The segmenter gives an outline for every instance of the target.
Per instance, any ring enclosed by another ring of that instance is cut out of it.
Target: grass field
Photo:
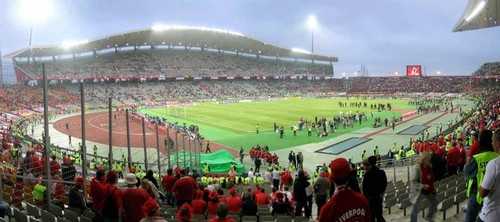
[[[268,145],[271,150],[280,149],[310,143],[318,142],[359,129],[373,126],[369,113],[373,111],[369,107],[365,108],[345,107],[339,107],[339,101],[348,102],[362,101],[370,104],[391,103],[393,111],[374,112],[374,117],[390,118],[399,117],[402,113],[414,110],[414,106],[408,105],[408,100],[402,99],[366,99],[368,100],[337,98],[322,99],[316,98],[287,98],[278,100],[231,103],[232,104],[198,103],[184,107],[143,108],[139,111],[149,115],[165,117],[169,122],[174,122],[198,125],[203,136],[208,139],[237,149],[241,147],[247,149],[256,144]],[[339,128],[334,134],[330,133],[328,137],[318,137],[315,133],[309,137],[306,130],[299,132],[294,137],[290,127],[296,125],[300,118],[313,120],[315,116],[329,119],[341,113],[352,112],[356,111],[368,113],[369,118],[360,125],[356,123],[354,128]],[[274,122],[285,129],[284,138],[280,139],[278,134],[272,131]],[[260,133],[256,134],[257,123]]]

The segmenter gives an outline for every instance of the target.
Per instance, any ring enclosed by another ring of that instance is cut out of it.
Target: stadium
[[[30,47],[17,49],[2,58],[17,83],[0,85],[0,140],[1,146],[0,221],[291,221],[464,221],[495,221],[496,216],[480,213],[481,207],[498,207],[498,187],[483,187],[500,151],[500,62],[486,62],[467,75],[430,75],[421,64],[404,64],[405,73],[375,76],[366,75],[364,68],[353,76],[338,73],[335,68],[342,60],[342,55],[314,53],[314,31],[310,51],[267,42],[238,31],[198,26],[157,24],[152,26],[84,41],[68,42],[61,45],[32,46],[30,33]],[[471,1],[453,31],[462,31],[497,26],[498,1]]]

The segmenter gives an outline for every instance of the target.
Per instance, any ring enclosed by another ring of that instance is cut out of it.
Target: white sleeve
[[[494,187],[495,182],[496,178],[495,178],[497,173],[496,170],[496,160],[491,160],[487,165],[485,175],[481,184],[481,187],[484,189],[490,190],[491,191]]]

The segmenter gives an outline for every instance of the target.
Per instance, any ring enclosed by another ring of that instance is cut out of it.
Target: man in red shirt
[[[240,196],[238,196],[236,190],[233,188],[232,188],[229,190],[230,196],[226,198],[226,200],[227,206],[229,211],[235,213],[239,213],[241,209],[241,206],[242,202]]]
[[[55,175],[58,174],[61,168],[59,163],[57,162],[56,157],[57,156],[53,155],[51,157],[52,160],[50,162],[50,169],[51,175]]]
[[[106,197],[107,185],[105,181],[105,171],[102,169],[98,169],[100,170],[97,170],[95,178],[92,179],[90,186],[90,196],[92,199],[93,204],[92,205],[94,210],[97,214],[102,215],[102,211]]]
[[[269,196],[266,194],[264,189],[262,188],[257,188],[257,191],[255,193],[255,201],[258,206],[267,205],[271,204],[270,203]]]
[[[461,162],[462,157],[461,156],[460,150],[455,143],[453,147],[448,150],[447,156],[448,174],[448,175],[452,175],[457,174],[458,169]]]
[[[173,188],[172,186],[172,191],[175,196],[176,200],[176,206],[179,207],[183,205],[184,203],[188,203],[190,204],[195,194],[195,193],[197,186],[195,181],[192,177],[188,176],[184,176],[175,182]]]
[[[195,199],[193,201],[192,199],[191,205],[193,209],[192,213],[196,215],[204,215],[207,209],[207,203],[202,199],[203,197],[203,192],[201,193],[198,192]]]
[[[334,194],[330,199],[321,209],[319,217],[319,222],[368,222],[371,220],[368,200],[361,194],[350,189],[347,185],[351,171],[352,171],[350,164],[345,158],[338,158],[331,162],[330,166],[331,170],[331,179],[335,185],[336,189]]]
[[[137,177],[133,174],[129,173],[125,179],[127,184],[127,188],[122,191],[122,197],[123,219],[124,222],[138,222],[145,216],[143,210],[142,212],[142,207],[146,201],[151,197],[144,189],[136,187],[137,181]]]
[[[420,175],[420,177],[416,179],[421,183],[422,187],[418,196],[416,202],[413,206],[411,217],[411,222],[415,222],[417,221],[419,209],[422,201],[425,199],[430,203],[429,210],[426,215],[428,221],[432,221],[435,213],[437,209],[437,203],[435,187],[434,188],[435,177],[433,173],[432,162],[431,163],[432,154],[427,152],[420,154],[418,161],[416,166],[419,171],[416,175]]]
[[[169,205],[173,205],[173,198],[172,189],[177,179],[174,175],[173,177],[173,173],[172,169],[168,169],[167,172],[167,173],[162,179],[162,185],[166,195],[167,202]]]

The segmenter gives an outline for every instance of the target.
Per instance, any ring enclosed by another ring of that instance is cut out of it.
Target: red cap
[[[142,207],[142,212],[143,210],[144,215],[148,215],[148,216],[153,214],[158,208],[159,210],[159,206],[158,204],[154,198],[149,198],[144,204]]]
[[[81,176],[79,176],[75,178],[75,181],[76,185],[83,186],[84,182],[84,178]]]
[[[351,171],[351,167],[348,161],[344,158],[337,158],[330,163],[331,174],[331,178],[334,180],[343,178],[347,178],[350,175]]]

